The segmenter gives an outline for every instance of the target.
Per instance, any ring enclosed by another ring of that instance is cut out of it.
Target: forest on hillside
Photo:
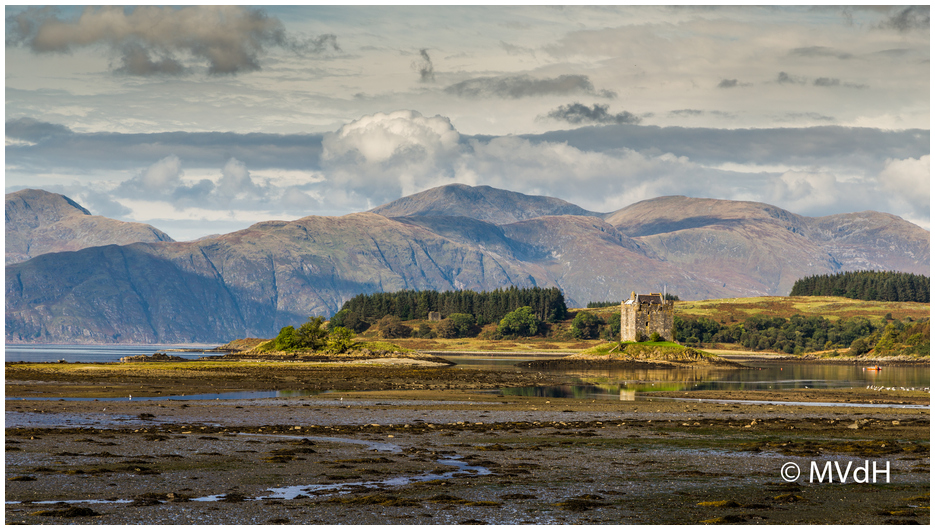
[[[534,316],[542,322],[554,322],[564,320],[568,314],[563,293],[558,288],[518,288],[514,287],[486,292],[466,290],[440,292],[429,290],[422,291],[406,290],[389,293],[360,294],[344,303],[341,309],[331,318],[332,325],[354,328],[353,323],[360,322],[372,324],[387,316],[397,317],[402,320],[427,320],[429,312],[438,312],[444,319],[453,314],[472,315],[479,326],[491,323],[497,323],[509,313],[522,307],[530,307]]]
[[[791,289],[790,296],[837,296],[863,300],[903,302],[917,302],[928,303],[930,299],[930,277],[903,272],[881,271],[851,271],[834,274],[810,276],[797,280]]]

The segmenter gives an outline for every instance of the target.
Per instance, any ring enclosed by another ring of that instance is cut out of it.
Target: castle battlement
[[[630,298],[621,303],[621,340],[625,342],[634,342],[648,339],[654,332],[659,334],[664,340],[670,341],[674,340],[674,301],[666,299],[661,293],[639,294],[632,292]]]

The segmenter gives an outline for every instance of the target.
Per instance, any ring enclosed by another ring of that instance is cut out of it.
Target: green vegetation
[[[497,335],[504,338],[515,337],[526,337],[536,335],[542,327],[542,323],[533,312],[532,308],[528,306],[523,306],[507,314],[500,321],[497,327]]]
[[[460,313],[455,313],[450,315],[439,324],[436,331],[437,335],[442,338],[458,338],[473,337],[477,335],[481,329],[476,323],[474,316],[470,314]]]
[[[340,310],[332,319],[333,323],[360,332],[362,326],[374,323],[388,315],[397,317],[402,320],[426,320],[429,312],[439,312],[443,318],[456,314],[468,314],[474,317],[476,326],[499,322],[510,312],[521,307],[528,306],[540,321],[552,322],[564,320],[568,314],[562,291],[556,288],[523,288],[511,287],[487,292],[476,292],[468,290],[439,292],[406,290],[389,293],[360,294],[345,303]]]
[[[597,338],[599,334],[601,326],[605,324],[603,319],[589,312],[581,312],[577,313],[572,321],[570,333],[574,337],[580,339],[590,339]],[[619,316],[618,318],[618,326],[619,324]]]
[[[840,296],[853,299],[883,301],[916,302],[928,303],[930,295],[930,279],[926,276],[900,272],[853,271],[830,275],[810,276],[796,281],[789,296]]]
[[[822,350],[847,349],[851,355],[862,355],[873,351],[875,355],[927,355],[929,346],[929,319],[913,323],[912,318],[907,318],[907,322],[883,319],[876,321],[860,316],[832,320],[819,316],[794,315],[789,318],[754,315],[739,323],[726,326],[706,317],[692,318],[675,317],[675,340],[688,345],[711,343],[738,344],[749,350],[762,351],[777,351],[790,354],[799,354]]]
[[[392,315],[386,315],[377,322],[378,333],[381,338],[406,338],[412,336],[412,328],[402,323],[399,317]]]
[[[309,317],[309,320],[297,329],[292,326],[283,327],[277,337],[256,347],[256,350],[262,352],[268,351],[325,350],[335,353],[343,353],[354,347],[354,334],[351,330],[339,326],[329,329],[325,327],[325,321],[323,317]]]

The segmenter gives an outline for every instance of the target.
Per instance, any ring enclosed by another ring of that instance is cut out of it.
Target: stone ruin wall
[[[669,299],[660,304],[643,303],[639,304],[621,304],[621,342],[636,342],[641,332],[645,341],[656,331],[665,341],[674,341],[674,302]]]

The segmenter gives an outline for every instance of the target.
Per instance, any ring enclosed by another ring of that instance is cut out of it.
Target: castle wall
[[[639,296],[634,299],[624,301],[621,306],[621,340],[625,342],[636,342],[641,336],[644,340],[648,339],[655,331],[665,340],[670,341],[674,340],[674,302],[670,300],[663,301],[663,303],[640,303]]]

